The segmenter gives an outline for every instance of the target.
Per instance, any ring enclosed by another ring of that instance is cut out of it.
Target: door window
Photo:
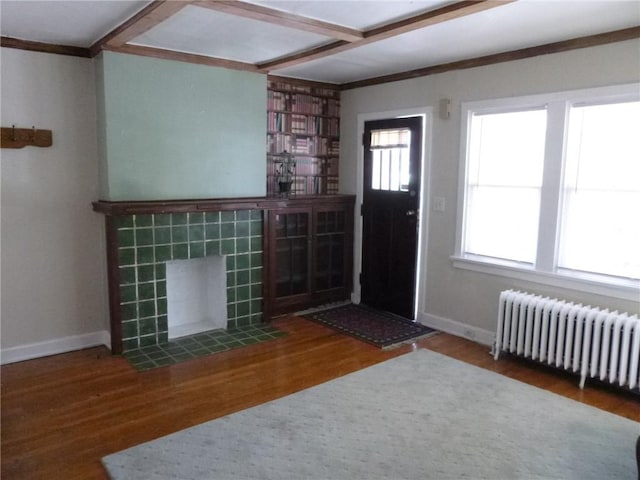
[[[408,128],[396,129],[374,130],[371,133],[371,142],[372,164],[370,184],[372,190],[393,191],[408,191],[410,180],[410,154],[411,132]]]

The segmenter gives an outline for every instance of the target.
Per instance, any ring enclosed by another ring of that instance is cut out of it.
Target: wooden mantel
[[[293,204],[303,206],[314,203],[320,200],[324,203],[338,202],[344,199],[346,195],[313,195],[282,197],[251,197],[229,198],[188,199],[172,200],[116,201],[99,200],[92,203],[94,211],[110,216],[144,214],[152,214],[175,213],[255,209],[261,210],[286,207]]]

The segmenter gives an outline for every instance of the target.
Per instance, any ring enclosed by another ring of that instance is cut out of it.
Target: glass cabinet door
[[[309,292],[309,275],[310,267],[309,263],[310,233],[310,211],[300,211],[299,212],[283,213],[278,212],[274,216],[276,258],[275,287],[275,297],[282,297]]]
[[[345,286],[345,211],[320,211],[316,212],[315,239],[316,244],[315,259],[316,263],[314,279],[316,291],[328,290]]]

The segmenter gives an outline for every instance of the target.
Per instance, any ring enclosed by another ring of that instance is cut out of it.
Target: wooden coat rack
[[[29,128],[16,128],[14,124],[12,127],[1,127],[0,148],[22,148],[26,146],[49,147],[52,145],[52,130],[36,129],[35,127]]]

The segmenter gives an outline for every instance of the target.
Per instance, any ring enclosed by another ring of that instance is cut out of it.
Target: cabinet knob
[[[406,216],[415,216],[416,214],[416,210],[410,210],[406,211]]]

